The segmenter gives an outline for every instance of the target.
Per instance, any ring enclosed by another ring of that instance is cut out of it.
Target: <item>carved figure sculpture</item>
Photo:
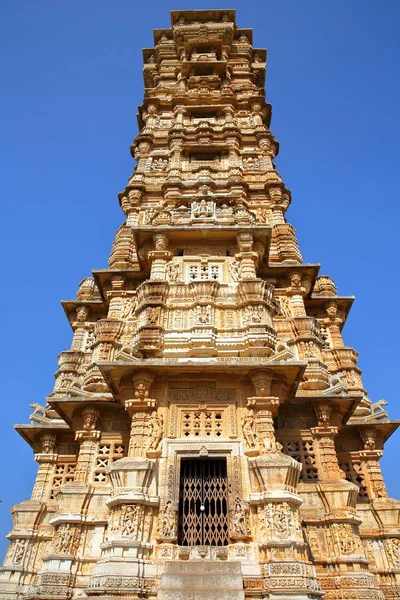
[[[158,416],[155,410],[152,414],[150,421],[149,441],[148,450],[155,450],[158,448],[159,444],[162,439],[163,435],[163,420],[162,415]]]

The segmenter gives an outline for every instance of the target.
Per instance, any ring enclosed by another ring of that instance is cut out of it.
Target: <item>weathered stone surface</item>
[[[172,599],[187,600],[195,599],[206,600],[217,597],[223,599],[240,600],[244,599],[242,568],[240,563],[202,560],[204,561],[173,561],[165,563],[165,570],[162,576],[161,583],[157,596],[158,600],[168,600]]]
[[[265,101],[266,50],[252,47],[252,30],[238,28],[233,10],[172,11],[170,30],[155,30],[154,48],[143,50],[145,97],[139,111],[139,132],[130,150],[137,164],[119,200],[126,219],[116,233],[107,268],[81,281],[75,299],[62,303],[74,333],[70,348],[59,354],[55,385],[45,405],[31,404],[30,424],[16,427],[33,448],[39,468],[31,499],[14,505],[10,546],[0,574],[0,600],[51,600],[77,598],[172,600],[206,599],[339,600],[399,598],[400,582],[400,502],[388,498],[379,464],[385,441],[398,425],[390,421],[382,399],[372,404],[365,392],[355,350],[345,346],[341,332],[354,299],[340,296],[331,277],[319,274],[319,265],[303,264],[294,228],[285,219],[292,197],[273,164],[280,147],[270,130],[271,108]]]

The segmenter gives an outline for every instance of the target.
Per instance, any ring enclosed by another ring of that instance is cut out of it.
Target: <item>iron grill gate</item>
[[[179,521],[178,544],[184,546],[206,545],[219,546],[228,545],[227,498],[227,470],[226,459],[221,458],[217,459],[181,459],[179,510]]]

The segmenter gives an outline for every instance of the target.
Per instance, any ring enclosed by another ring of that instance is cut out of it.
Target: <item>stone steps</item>
[[[244,600],[243,579],[240,562],[227,562],[204,560],[197,561],[167,561],[165,567],[157,597],[157,600]]]

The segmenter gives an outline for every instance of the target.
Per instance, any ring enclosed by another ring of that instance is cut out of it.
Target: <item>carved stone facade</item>
[[[60,353],[55,385],[44,406],[32,405],[31,424],[16,427],[33,448],[39,468],[31,499],[14,506],[10,546],[0,576],[0,598],[34,600],[167,598],[168,573],[190,561],[204,561],[204,569],[218,578],[218,562],[241,564],[234,573],[244,585],[229,598],[310,600],[381,599],[400,598],[400,502],[388,498],[379,465],[384,443],[398,425],[389,419],[382,400],[372,405],[364,390],[355,350],[345,346],[340,334],[354,298],[339,295],[331,278],[319,275],[319,265],[303,264],[294,230],[284,216],[292,199],[273,163],[279,147],[269,128],[272,108],[265,101],[266,51],[252,47],[252,30],[237,27],[233,10],[173,11],[171,29],[154,31],[154,48],[143,50],[145,94],[139,113],[139,132],[131,148],[137,166],[118,200],[127,219],[116,233],[108,267],[81,281],[75,300],[62,302],[74,334],[70,349]],[[228,597],[223,589],[213,597]]]

